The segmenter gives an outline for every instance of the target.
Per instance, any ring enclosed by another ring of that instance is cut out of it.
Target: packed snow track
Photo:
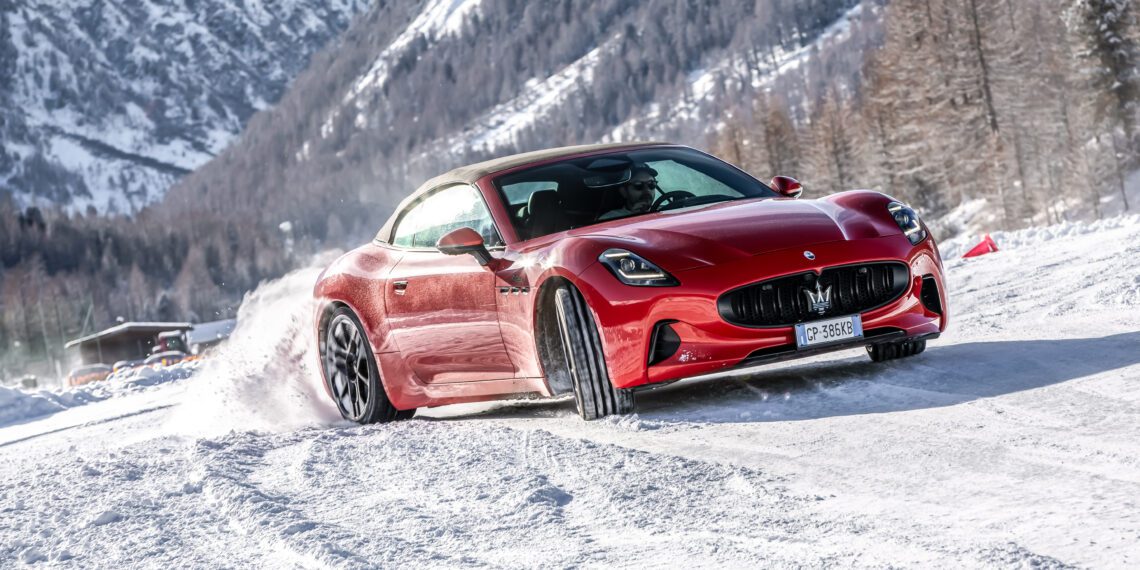
[[[301,271],[258,289],[243,305],[239,329],[223,351],[188,375],[88,398],[18,392],[0,394],[0,407],[11,406],[0,429],[0,567],[247,567],[356,568],[397,566],[585,567],[651,565],[675,567],[906,566],[1137,567],[1140,552],[1140,217],[994,234],[1001,251],[975,259],[956,259],[967,243],[945,243],[952,315],[951,330],[918,357],[874,365],[860,349],[757,369],[745,375],[691,380],[638,396],[639,415],[587,423],[577,418],[571,401],[521,401],[423,410],[411,421],[358,428],[339,421],[318,385],[306,300],[317,271]],[[68,403],[36,405],[29,397]]]

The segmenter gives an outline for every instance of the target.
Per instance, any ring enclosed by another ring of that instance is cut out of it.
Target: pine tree
[[[1137,70],[1137,46],[1134,38],[1136,22],[1130,0],[1073,0],[1066,13],[1066,21],[1077,45],[1077,56],[1084,64],[1082,73],[1097,95],[1093,102],[1096,121],[1106,126],[1107,153],[1111,159],[1112,178],[1118,187],[1125,210],[1129,208],[1123,179],[1125,166],[1135,160],[1134,153],[1137,148],[1137,110],[1140,103],[1140,75]],[[1121,131],[1122,142],[1117,139],[1117,128]]]

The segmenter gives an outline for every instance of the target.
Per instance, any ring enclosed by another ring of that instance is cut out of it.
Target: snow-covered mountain
[[[226,153],[182,180],[171,192],[167,207],[177,212],[237,211],[256,204],[247,214],[271,227],[290,219],[299,233],[323,240],[331,227],[373,233],[376,219],[421,181],[459,163],[536,148],[619,139],[668,138],[703,147],[728,109],[749,98],[740,93],[771,88],[795,103],[813,97],[813,82],[842,83],[859,72],[864,47],[874,43],[880,0],[814,0],[792,3],[716,1],[700,3],[677,0],[643,3],[613,0],[585,3],[563,0],[539,5],[498,0],[423,0],[417,4],[379,4],[355,21],[334,50],[321,55],[322,63],[301,74],[278,106],[253,123]],[[364,206],[328,210],[328,203]]]
[[[177,2],[150,0],[26,0],[0,3],[0,194],[8,191],[21,203],[58,203],[78,210],[90,205],[100,210],[132,211],[161,197],[173,181],[217,155],[234,138],[252,115],[276,102],[292,78],[305,68],[310,56],[345,29],[356,14],[369,6],[368,0],[188,0]]]
[[[325,5],[297,0],[185,1],[166,8],[141,0],[75,0],[58,8],[46,0],[0,2],[0,290],[8,299],[73,297],[78,278],[96,310],[90,318],[79,304],[64,305],[47,328],[80,336],[85,326],[104,326],[117,316],[166,319],[166,313],[230,316],[244,294],[258,282],[285,272],[307,254],[332,246],[348,246],[374,234],[391,207],[424,179],[465,161],[536,148],[620,138],[666,138],[704,147],[731,105],[745,106],[759,86],[800,102],[813,91],[805,77],[842,77],[859,65],[816,70],[834,53],[859,54],[882,0],[799,0],[795,2],[571,0],[526,3],[515,0],[341,0]],[[21,206],[33,202],[136,213],[129,224],[117,216],[26,215]],[[0,314],[0,350],[7,332],[35,330],[22,315]],[[47,356],[50,343],[21,332],[20,342]],[[22,231],[28,220],[42,220],[40,232]],[[781,73],[795,65],[806,73]],[[128,298],[124,277],[133,276]]]
[[[806,3],[802,11],[811,14],[812,28],[795,30],[798,41],[782,41],[776,33],[763,38],[739,37],[723,46],[694,56],[695,69],[683,71],[684,78],[618,116],[619,122],[599,137],[602,142],[675,137],[702,137],[718,127],[723,111],[735,102],[727,100],[727,90],[770,89],[797,91],[790,99],[808,99],[803,87],[805,74],[789,79],[789,75],[810,65],[840,57],[850,59],[847,71],[857,71],[868,43],[874,43],[880,7],[878,1]],[[469,120],[424,146],[419,158],[437,160],[441,153],[457,157],[473,154],[496,154],[535,146],[533,132],[549,128],[593,96],[597,83],[619,83],[628,77],[605,74],[628,53],[631,33],[641,37],[649,26],[634,17],[615,33],[603,33],[593,47],[560,67],[545,67],[530,76],[519,78],[503,101],[473,114]],[[433,57],[434,44],[443,39],[453,40],[473,31],[462,22],[478,14],[479,0],[429,0],[416,20],[379,55],[365,74],[355,80],[342,105],[334,110],[322,134],[327,136],[334,127],[332,119],[354,103],[358,118],[353,127],[366,127],[367,98],[371,92],[385,91],[389,67],[414,50],[413,39],[426,38],[420,59]],[[756,20],[779,16],[751,13]],[[652,8],[636,16],[652,16]],[[842,84],[846,77],[830,78]],[[862,33],[853,34],[853,23]]]
[[[857,70],[869,37],[852,32],[854,26],[863,31],[877,23],[879,6],[874,2],[855,4],[840,12],[828,15],[827,26],[809,35],[807,42],[785,46],[778,43],[766,46],[765,58],[750,62],[747,55],[758,46],[745,44],[711,54],[700,67],[687,74],[678,91],[665,93],[631,113],[601,137],[601,142],[701,137],[722,125],[728,117],[724,111],[734,103],[726,97],[729,88],[735,93],[742,89],[777,89],[782,92],[797,91],[791,98],[808,106],[810,95],[802,90],[803,76],[791,77],[794,72],[837,56],[849,58],[855,63],[846,69]],[[461,135],[445,137],[448,152],[457,156],[472,150],[491,154],[523,144],[528,131],[538,128],[576,101],[587,97],[594,81],[606,79],[596,75],[600,66],[622,53],[622,36],[614,36],[550,76],[530,78],[513,98],[490,109],[463,127]],[[845,78],[836,78],[841,84]]]

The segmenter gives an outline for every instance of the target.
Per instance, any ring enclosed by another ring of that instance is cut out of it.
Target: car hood
[[[875,193],[867,193],[855,208],[828,198],[818,200],[764,199],[744,200],[662,212],[571,230],[570,235],[605,241],[608,247],[621,247],[646,256],[669,272],[718,264],[784,249],[838,241],[874,238],[901,233],[891,220],[885,208],[888,197]]]

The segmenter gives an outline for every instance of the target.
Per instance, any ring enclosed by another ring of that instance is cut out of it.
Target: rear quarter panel
[[[317,322],[333,303],[340,302],[350,307],[361,321],[374,353],[393,352],[397,350],[390,338],[385,312],[383,295],[387,274],[401,256],[401,251],[375,243],[371,243],[350,251],[332,263],[318,279],[314,292],[318,308]]]

